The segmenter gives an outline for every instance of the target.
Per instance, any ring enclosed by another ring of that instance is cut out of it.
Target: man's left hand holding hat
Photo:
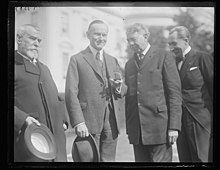
[[[38,120],[37,120],[34,118],[30,116],[28,116],[25,121],[27,125],[27,126],[31,124],[32,123],[36,123],[39,127],[41,125]]]

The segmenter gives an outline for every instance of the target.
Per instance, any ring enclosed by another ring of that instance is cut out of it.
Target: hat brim
[[[73,143],[72,150],[72,157],[75,162],[82,162],[79,159],[78,155],[76,154],[78,154],[77,151],[78,153],[75,143],[77,142],[84,141],[88,141],[90,144],[93,151],[93,162],[99,162],[100,158],[97,144],[95,140],[91,134],[90,133],[88,137],[81,138],[83,137],[81,137],[77,136],[74,141]]]
[[[30,152],[35,156],[41,159],[46,160],[50,160],[55,159],[56,155],[56,145],[53,134],[51,132],[45,125],[41,123],[41,125],[39,126],[34,123],[32,123],[26,127],[24,134],[24,140],[27,147]],[[32,142],[31,137],[34,133],[40,134],[42,136],[46,139],[48,145],[49,151],[48,153],[42,152],[36,148],[35,147]]]

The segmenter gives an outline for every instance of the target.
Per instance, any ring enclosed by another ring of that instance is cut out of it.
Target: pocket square
[[[199,67],[191,67],[190,70],[191,71]]]

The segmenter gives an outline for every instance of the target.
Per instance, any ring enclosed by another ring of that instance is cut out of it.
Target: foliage
[[[173,19],[176,24],[176,25],[180,25],[184,26],[188,28],[191,34],[191,36],[190,45],[194,48],[198,50],[204,51],[210,54],[213,54],[214,46],[214,36],[212,32],[206,28],[206,25],[202,23],[197,21],[197,19],[187,10],[185,11],[180,11],[180,14],[176,15],[174,15]],[[160,47],[158,48],[163,48],[168,51],[167,37],[166,32],[168,32],[175,26],[170,26],[166,27],[162,26],[151,26],[147,28],[150,30],[150,34],[149,43],[152,45]],[[127,47],[126,51],[128,55],[127,54],[127,58],[129,58],[133,56],[132,50]]]
[[[150,36],[148,41],[149,41],[150,44],[154,46],[158,46],[160,48],[166,48],[167,46],[167,40],[164,35],[164,32],[162,32],[166,29],[162,26],[152,26],[150,27],[149,28]]]

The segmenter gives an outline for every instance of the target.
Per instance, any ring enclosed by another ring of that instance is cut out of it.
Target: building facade
[[[42,47],[40,52],[40,56],[39,60],[46,64],[50,69],[53,77],[58,88],[59,92],[64,92],[66,74],[69,61],[71,56],[86,48],[88,46],[89,42],[86,36],[86,32],[89,24],[92,20],[96,19],[100,19],[105,21],[109,25],[109,30],[108,41],[105,48],[106,52],[107,52],[117,58],[121,66],[125,63],[126,57],[125,49],[126,49],[124,26],[123,22],[121,18],[107,13],[98,9],[89,7],[47,7],[31,8],[27,9],[17,9],[15,13],[15,35],[16,33],[16,28],[21,25],[26,24],[32,24],[39,27],[43,34],[43,42]]]

